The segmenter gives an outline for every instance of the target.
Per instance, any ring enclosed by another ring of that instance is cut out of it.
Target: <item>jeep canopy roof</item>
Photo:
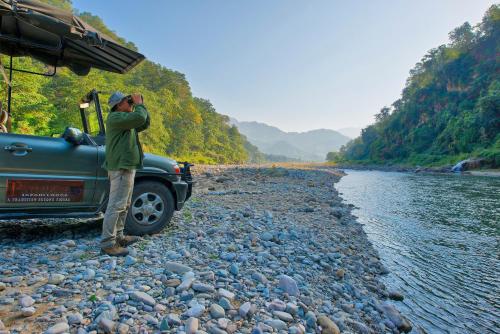
[[[71,13],[34,0],[0,0],[0,53],[12,56],[28,56],[39,60],[49,65],[58,67],[65,66],[69,68],[78,75],[86,75],[92,67],[110,72],[125,73],[143,60],[143,55],[120,45],[107,36],[101,33]]]

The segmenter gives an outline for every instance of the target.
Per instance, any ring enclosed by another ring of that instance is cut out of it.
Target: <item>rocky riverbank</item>
[[[387,299],[402,297],[395,293],[389,293],[379,279],[387,273],[360,225],[350,213],[350,207],[343,203],[333,186],[342,175],[330,169],[316,170],[245,167],[209,167],[197,170],[197,183],[194,195],[183,211],[176,213],[171,227],[160,234],[149,236],[130,248],[132,254],[123,259],[99,255],[98,243],[99,229],[94,229],[78,238],[56,237],[27,241],[3,238],[0,242],[0,333],[209,333],[217,334],[278,332],[295,334],[304,333],[397,333],[410,330],[411,326]]]

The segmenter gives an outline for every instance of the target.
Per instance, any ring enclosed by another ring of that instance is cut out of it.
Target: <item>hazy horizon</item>
[[[373,115],[399,98],[411,68],[431,49],[448,42],[448,33],[468,20],[473,26],[478,23],[489,6],[496,2],[487,0],[469,1],[446,0],[435,2],[428,0],[417,2],[344,2],[320,0],[314,2],[292,1],[273,1],[232,2],[225,0],[206,1],[194,0],[190,2],[147,0],[137,9],[137,2],[82,0],[73,0],[74,7],[81,11],[88,11],[103,18],[108,27],[135,44],[148,59],[185,74],[194,95],[210,100],[218,112],[243,121],[255,121],[277,127],[286,132],[302,132],[322,128],[336,130],[351,127],[361,128],[373,122]]]

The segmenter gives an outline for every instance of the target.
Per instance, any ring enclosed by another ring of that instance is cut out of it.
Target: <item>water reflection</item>
[[[344,177],[337,186],[344,199],[359,208],[354,210],[370,239],[379,252],[385,264],[391,271],[385,282],[388,286],[402,291],[406,298],[398,306],[401,311],[407,314],[415,325],[430,333],[496,333],[500,325],[500,281],[499,277],[500,203],[500,178],[447,175],[429,175],[367,171],[348,171],[348,176]]]

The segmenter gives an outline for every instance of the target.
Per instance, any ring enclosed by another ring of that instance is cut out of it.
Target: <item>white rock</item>
[[[285,292],[292,296],[298,296],[299,294],[299,289],[295,280],[289,276],[285,275],[281,275],[280,277],[279,284],[279,288]]]
[[[45,333],[46,334],[62,334],[68,332],[69,332],[69,325],[65,322],[60,322],[50,327]]]
[[[22,315],[25,317],[29,317],[34,315],[36,311],[35,307],[31,306],[32,307],[25,307],[21,309]]]
[[[130,299],[143,303],[150,306],[154,306],[156,303],[155,299],[147,293],[139,291],[134,291],[129,294]]]
[[[219,288],[218,293],[220,297],[224,297],[230,300],[230,301],[234,299],[235,295],[235,294],[225,289],[221,288]]]
[[[35,300],[30,296],[24,296],[20,298],[20,304],[23,308],[27,308],[30,307],[35,304]]]
[[[192,271],[192,268],[189,267],[180,263],[174,262],[170,262],[170,261],[165,263],[165,269],[173,273],[180,274],[182,274],[186,272]]]

